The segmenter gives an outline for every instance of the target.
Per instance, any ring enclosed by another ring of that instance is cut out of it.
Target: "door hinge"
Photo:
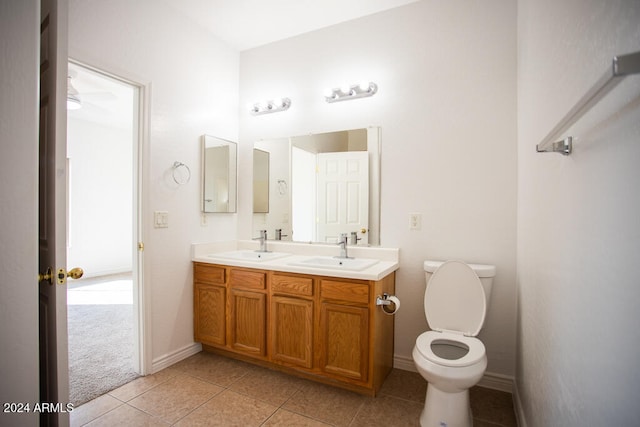
[[[137,246],[139,251],[144,251],[144,243],[139,241]]]

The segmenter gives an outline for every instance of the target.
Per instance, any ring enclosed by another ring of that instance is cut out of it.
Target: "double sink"
[[[302,267],[326,269],[356,271],[362,271],[378,263],[378,259],[362,258],[346,258],[326,256],[310,256],[306,257],[296,256],[294,258],[292,254],[284,252],[266,252],[250,250],[238,250],[233,251],[209,254],[208,257],[213,258],[240,260],[256,262],[263,262],[270,261],[287,257],[293,257],[292,261],[287,263],[289,265]],[[286,260],[281,261],[286,262]]]

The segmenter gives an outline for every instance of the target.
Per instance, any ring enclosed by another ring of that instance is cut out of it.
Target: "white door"
[[[38,231],[39,295],[39,323],[40,401],[62,404],[53,411],[40,412],[40,425],[68,425],[68,414],[66,406],[68,398],[67,330],[66,311],[66,93],[66,75],[67,71],[66,52],[66,1],[43,0],[41,4],[41,25],[39,121],[39,169],[38,200],[39,224]]]
[[[38,235],[37,198],[38,176],[38,105],[40,36],[39,1],[0,1],[0,123],[0,216],[2,220],[0,228],[0,268],[3,278],[0,288],[0,338],[2,345],[0,352],[0,401],[4,404],[34,402],[39,401],[38,364],[38,252],[37,243]],[[10,407],[0,413],[0,425],[15,426],[38,425],[38,412],[18,412],[18,406]]]
[[[336,242],[342,233],[350,234],[355,231],[360,239],[359,244],[368,244],[369,201],[368,203],[369,183],[368,151],[354,152],[322,153],[317,155],[317,233],[318,241],[327,242]]]

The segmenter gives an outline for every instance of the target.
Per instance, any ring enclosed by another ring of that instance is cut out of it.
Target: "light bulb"
[[[324,94],[325,98],[329,99],[333,99],[337,98],[337,93],[332,89],[327,88],[326,90],[325,88]]]
[[[360,83],[359,84],[359,89],[363,92],[369,92],[370,90],[370,83],[368,82],[364,82],[364,81]]]

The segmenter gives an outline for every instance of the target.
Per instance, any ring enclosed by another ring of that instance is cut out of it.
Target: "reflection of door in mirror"
[[[317,154],[317,233],[315,241],[337,243],[341,233],[349,235],[356,230],[368,229],[369,191],[369,160],[367,151],[354,151],[352,152],[322,153]],[[365,233],[360,236],[361,244],[367,244],[368,235]]]
[[[257,149],[254,149],[253,168],[253,213],[269,213],[269,208],[269,152]]]
[[[236,201],[237,175],[236,171],[237,159],[237,146],[235,143],[211,136],[203,135],[203,194],[202,211],[208,213],[213,213],[236,212]]]

